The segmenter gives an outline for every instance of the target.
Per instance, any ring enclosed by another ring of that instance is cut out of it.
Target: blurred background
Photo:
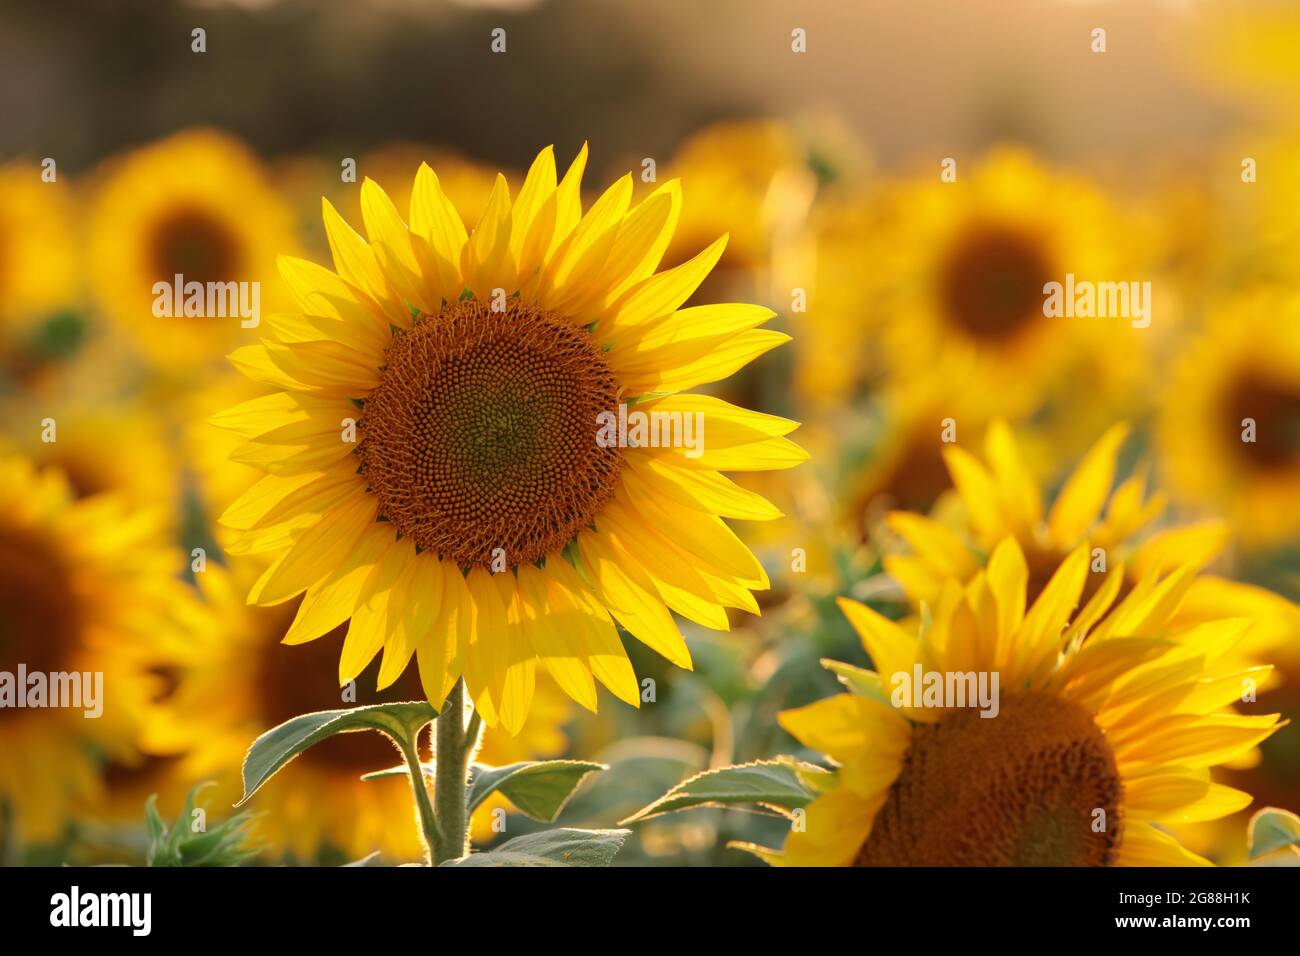
[[[1254,649],[1282,669],[1259,706],[1300,713],[1300,357],[1296,244],[1300,237],[1300,10],[1294,3],[1047,0],[613,2],[609,0],[212,0],[8,1],[0,15],[0,450],[12,474],[0,483],[0,669],[10,670],[42,640],[64,652],[91,647],[105,671],[111,719],[95,722],[0,710],[0,834],[4,863],[137,861],[146,844],[145,797],[175,817],[194,783],[217,781],[201,800],[215,820],[230,816],[243,751],[256,735],[296,713],[341,706],[334,670],[341,633],[295,648],[278,644],[295,608],[249,609],[241,598],[256,573],[214,523],[257,473],[226,458],[233,445],[204,420],[256,391],[224,358],[257,332],[198,319],[161,326],[151,313],[153,281],[172,274],[261,281],[263,313],[290,307],[274,265],[278,253],[329,261],[319,209],[325,195],[357,226],[359,181],[375,178],[403,210],[418,163],[432,164],[468,226],[476,222],[498,168],[517,186],[536,151],[553,143],[562,164],[588,141],[592,193],[626,170],[683,179],[685,211],[669,260],[682,261],[727,231],[732,241],[699,300],[764,302],[795,340],[719,388],[730,400],[797,419],[814,460],[794,471],[748,479],[787,514],[777,523],[736,525],[774,578],[759,619],[737,614],[727,634],[684,625],[697,667],[682,673],[629,643],[638,674],[654,679],[656,700],[635,712],[608,698],[592,717],[545,689],[523,735],[487,739],[485,762],[572,754],[611,764],[563,812],[570,825],[609,827],[694,771],[796,750],[774,714],[837,691],[822,657],[869,663],[833,603],[843,593],[908,612],[881,559],[901,546],[882,521],[892,507],[951,517],[958,508],[940,455],[942,422],[954,420],[959,443],[981,453],[986,426],[1005,418],[1049,493],[1114,423],[1131,425],[1117,481],[1140,472],[1166,503],[1133,538],[1196,523],[1221,528],[1205,573],[1272,592]],[[385,744],[354,734],[309,751],[255,799],[259,860],[341,863],[380,849],[394,863],[420,854],[404,781],[358,779],[397,761]],[[638,826],[620,864],[753,865],[727,841],[780,842],[782,819],[702,809]],[[1151,282],[1151,323],[1043,318],[1037,288],[1068,272],[1099,281]],[[1285,730],[1232,774],[1264,804],[1300,809],[1300,744]],[[63,619],[29,540],[37,526],[79,543],[89,611]],[[1195,848],[1225,863],[1244,856],[1245,814],[1188,833]],[[381,699],[420,697],[413,671]],[[357,683],[357,703],[376,701],[373,672]],[[503,804],[512,836],[535,825]],[[1260,441],[1241,442],[1243,416],[1259,420]],[[479,814],[476,837],[494,840],[489,813]],[[20,506],[39,484],[43,510]]]

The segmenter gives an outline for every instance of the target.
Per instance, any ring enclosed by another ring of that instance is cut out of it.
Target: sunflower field
[[[632,3],[581,0],[77,2],[12,4],[0,20],[0,858],[6,866],[1166,867],[1300,865],[1300,9],[1289,3],[1062,0]]]

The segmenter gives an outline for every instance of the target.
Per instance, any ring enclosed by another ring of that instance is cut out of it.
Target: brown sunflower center
[[[1043,314],[1043,286],[1052,279],[1051,265],[1040,241],[1021,230],[1009,226],[985,225],[970,229],[950,249],[939,270],[938,291],[942,308],[951,322],[975,339],[1000,344],[1010,339]]]
[[[365,402],[357,451],[371,491],[378,497],[380,514],[417,545],[464,567],[490,566],[500,548],[509,567],[527,564],[565,547],[613,495],[621,463],[620,449],[598,444],[599,414],[616,410],[616,380],[593,338],[563,317],[514,302],[503,312],[493,312],[485,301],[465,301],[447,306],[436,316],[421,315],[411,330],[397,333],[388,351],[382,381]]]
[[[24,664],[27,672],[48,674],[69,669],[83,621],[79,603],[70,591],[69,571],[48,543],[20,529],[0,528],[0,670],[17,675],[18,664]],[[0,707],[0,720],[6,713],[21,713]]]
[[[264,635],[259,644],[261,653],[254,690],[261,718],[268,729],[305,713],[382,703],[425,699],[416,668],[408,667],[399,679],[383,691],[375,690],[380,661],[378,657],[355,681],[355,700],[345,700],[338,682],[338,659],[349,624],[344,623],[324,636],[301,645],[287,646],[280,642],[296,614],[297,601],[284,608],[258,609],[258,626]],[[337,770],[354,780],[359,774],[392,766],[400,759],[393,745],[383,736],[374,732],[340,733],[309,748],[298,759],[321,770]]]
[[[893,506],[910,511],[927,512],[943,492],[951,486],[951,479],[941,451],[943,445],[929,436],[918,433],[908,439],[877,486],[863,491],[862,502],[863,507],[876,495],[887,496]]]
[[[229,228],[212,214],[200,209],[180,209],[162,218],[155,226],[152,237],[152,252],[153,266],[161,280],[170,282],[174,275],[181,274],[186,282],[221,282],[233,280],[237,267],[237,243]]]
[[[1089,715],[1076,705],[1044,694],[1003,695],[998,716],[984,719],[977,710],[955,711],[936,723],[917,726],[902,771],[857,858],[856,866],[903,865],[1065,866],[1106,865],[1113,862],[1119,840],[1122,786],[1112,751]]]
[[[1226,426],[1235,446],[1239,441],[1242,457],[1251,467],[1263,470],[1283,469],[1300,461],[1300,388],[1258,376],[1243,376],[1230,388],[1225,405],[1229,419]],[[1246,418],[1255,422],[1254,442],[1241,440],[1244,427],[1242,423]]]

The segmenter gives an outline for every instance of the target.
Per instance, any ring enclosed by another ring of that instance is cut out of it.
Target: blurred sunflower
[[[885,509],[896,508],[919,512],[928,512],[952,485],[944,457],[944,434],[949,430],[963,439],[982,434],[992,415],[990,396],[971,394],[961,378],[922,377],[907,383],[888,382],[868,405],[870,422],[861,460],[846,461],[847,485],[841,494],[841,520],[853,527],[861,540],[867,538]]]
[[[1229,539],[1228,529],[1218,519],[1156,528],[1155,523],[1166,507],[1163,493],[1148,494],[1146,470],[1140,468],[1113,488],[1119,455],[1129,431],[1124,423],[1112,426],[1093,446],[1061,486],[1050,509],[1044,514],[1044,495],[1010,428],[998,419],[986,432],[987,465],[959,446],[947,446],[943,454],[958,496],[952,507],[939,506],[931,517],[901,511],[888,514],[884,524],[910,548],[907,553],[893,552],[882,558],[886,571],[901,586],[913,607],[936,601],[947,578],[969,581],[979,570],[994,546],[1006,536],[1015,537],[1029,565],[1029,600],[1037,597],[1060,562],[1086,539],[1094,550],[1085,595],[1091,596],[1110,567],[1121,570],[1121,595],[1150,573],[1163,573],[1184,565],[1203,570],[1219,557]],[[1300,608],[1273,592],[1204,572],[1190,586],[1175,622],[1181,626],[1230,616],[1251,619],[1247,640],[1241,644],[1252,655],[1279,655],[1300,636]]]
[[[853,403],[877,383],[884,366],[871,355],[862,355],[862,337],[865,331],[874,335],[879,330],[872,295],[864,296],[863,280],[871,282],[873,290],[885,278],[874,265],[873,237],[889,224],[881,190],[873,185],[868,191],[817,204],[810,217],[809,229],[813,251],[807,278],[793,285],[804,288],[809,298],[807,314],[801,320],[809,335],[796,340],[793,380],[800,398],[812,407],[829,412]]]
[[[292,214],[270,188],[264,167],[239,141],[211,130],[185,131],[112,160],[102,172],[89,217],[90,277],[92,289],[102,309],[142,354],[163,370],[183,374],[212,363],[236,345],[256,340],[257,329],[241,327],[241,317],[155,317],[155,283],[172,284],[179,273],[186,282],[259,282],[260,311],[264,314],[284,304],[274,263],[279,253],[296,250]]]
[[[1106,564],[1129,562],[1146,571],[1151,563],[1134,555],[1138,534],[1163,512],[1165,502],[1161,495],[1148,496],[1146,475],[1140,471],[1124,481],[1112,494],[1119,454],[1129,431],[1125,424],[1113,425],[1093,446],[1061,487],[1050,510],[1045,515],[1043,491],[1009,426],[1000,419],[993,422],[984,436],[987,465],[958,444],[944,445],[935,438],[960,503],[945,522],[907,511],[892,512],[885,524],[910,547],[910,553],[894,553],[883,558],[886,571],[901,584],[913,603],[934,602],[948,577],[967,582],[975,575],[994,546],[1008,535],[1016,537],[1030,567],[1029,592],[1031,600],[1039,594],[1064,557],[1086,539],[1105,553]],[[1178,563],[1196,560],[1202,567],[1224,544],[1224,530],[1219,524],[1211,523],[1178,532]],[[1164,551],[1163,538],[1152,546]]]
[[[74,497],[80,498],[107,492],[118,492],[130,502],[159,509],[163,518],[174,520],[179,496],[177,465],[165,430],[156,413],[138,401],[87,401],[71,393],[55,399],[25,395],[3,406],[6,427],[0,437],[0,454],[22,454],[40,468],[57,468],[66,478]]]
[[[59,181],[48,183],[42,180],[42,167],[25,163],[0,164],[0,371],[26,385],[56,342],[43,341],[42,335],[65,309],[78,304],[80,289],[78,246],[73,228],[74,210],[67,188]]]
[[[775,121],[755,120],[715,124],[695,134],[682,145],[666,168],[667,174],[688,184],[689,195],[663,260],[670,266],[684,261],[725,231],[729,237],[728,245],[702,292],[707,293],[722,283],[728,292],[739,286],[749,295],[757,288],[765,295],[770,291],[765,284],[773,269],[798,236],[817,186],[804,146],[790,128]],[[788,287],[779,294],[789,296]]]
[[[678,217],[680,186],[669,181],[633,208],[631,175],[616,181],[584,215],[579,194],[586,147],[558,185],[552,149],[539,154],[514,202],[501,176],[473,234],[468,234],[430,167],[420,166],[412,193],[410,229],[376,183],[362,185],[368,242],[350,229],[326,201],[323,212],[338,274],[288,257],[280,265],[304,312],[267,321],[274,337],[231,356],[248,375],[282,390],[230,409],[212,421],[249,439],[235,456],[270,472],[227,511],[222,522],[245,532],[240,549],[279,555],[249,593],[250,603],[274,606],[306,592],[285,642],[309,642],[352,618],[338,668],[342,683],[357,677],[382,648],[399,673],[416,653],[427,699],[438,706],[462,674],[484,722],[518,732],[529,709],[539,660],[565,692],[589,709],[597,707],[593,676],[627,703],[639,704],[639,687],[613,621],[679,666],[691,659],[668,608],[707,626],[726,629],[725,606],[757,610],[750,591],[768,586],[767,573],[719,517],[767,515],[768,505],[725,479],[718,471],[792,467],[807,456],[784,437],[796,424],[681,391],[723,378],[789,337],[760,328],[772,311],[742,304],[679,309],[723,253],[725,237],[674,270],[655,272]],[[686,447],[627,446],[601,439],[600,416],[636,399],[636,411],[700,416],[707,445],[693,458]]]
[[[774,865],[1104,865],[1137,866],[1207,864],[1162,829],[1169,823],[1214,819],[1246,807],[1250,795],[1211,781],[1208,770],[1254,747],[1278,728],[1278,715],[1240,716],[1226,710],[1242,693],[1242,684],[1269,669],[1235,670],[1227,654],[1248,623],[1230,618],[1179,631],[1169,621],[1197,571],[1191,565],[1164,576],[1149,574],[1117,605],[1118,569],[1075,616],[1088,574],[1088,545],[1071,552],[1027,611],[1028,563],[1013,537],[996,546],[987,568],[964,586],[948,580],[930,618],[917,634],[851,600],[839,602],[875,665],[874,672],[831,663],[851,691],[781,715],[781,725],[808,747],[823,752],[838,766],[833,781],[806,810],[806,829],[791,833],[782,853],[749,847]],[[913,675],[917,667],[924,672],[999,674],[999,708],[990,720],[975,708],[896,706],[897,674]]]
[[[1017,419],[1051,401],[1055,392],[1075,381],[1088,381],[1089,400],[1071,406],[1075,428],[1084,427],[1138,384],[1144,345],[1126,319],[1072,319],[1044,315],[1044,285],[1072,274],[1079,280],[1113,280],[1128,275],[1118,217],[1102,192],[1085,178],[1045,168],[1024,150],[1006,147],[994,150],[971,168],[959,168],[956,182],[943,182],[937,172],[882,188],[843,215],[832,215],[818,239],[818,276],[809,306],[801,383],[815,383],[812,391],[823,401],[835,399],[826,382],[837,383],[847,397],[885,375],[903,382],[926,376],[966,377],[975,394],[997,394],[1001,413]],[[845,327],[856,330],[855,347],[846,352]]]
[[[1262,291],[1241,298],[1215,311],[1204,335],[1190,342],[1174,365],[1162,405],[1156,439],[1169,489],[1179,500],[1195,508],[1226,515],[1236,540],[1248,551],[1288,543],[1300,529],[1300,300],[1286,292]]]
[[[229,570],[213,563],[196,577],[207,604],[191,622],[184,645],[176,649],[176,686],[144,738],[152,758],[133,774],[123,767],[113,779],[125,794],[135,796],[142,778],[175,794],[206,778],[218,782],[215,798],[229,806],[241,792],[239,770],[249,742],[268,729],[302,713],[383,702],[418,699],[424,695],[418,677],[389,658],[366,669],[355,684],[340,692],[336,663],[347,624],[304,647],[286,647],[280,642],[293,620],[297,603],[269,609],[246,605],[242,597],[262,566],[238,559]],[[314,861],[328,849],[356,859],[378,849],[394,860],[419,859],[424,853],[412,814],[409,785],[401,779],[360,780],[362,775],[401,763],[397,750],[378,734],[358,733],[335,736],[307,750],[260,792],[254,809],[272,811],[259,818],[258,833],[273,853]],[[486,732],[478,759],[496,764],[552,756],[564,749],[566,741],[559,728],[568,712],[567,698],[548,682],[540,680],[533,717],[516,737],[499,730]],[[472,821],[476,840],[491,836],[491,809],[510,805],[503,799],[484,804]]]
[[[85,716],[86,707],[0,708],[0,800],[11,807],[19,836],[29,843],[55,838],[72,805],[101,793],[100,765],[104,761],[137,761],[137,737],[160,689],[158,676],[150,671],[157,641],[168,642],[177,611],[187,605],[187,593],[176,577],[180,559],[164,542],[157,519],[110,494],[75,501],[69,483],[56,469],[38,470],[27,460],[12,456],[0,459],[0,670],[16,679],[21,664],[29,675],[79,672],[100,677],[100,717]]]

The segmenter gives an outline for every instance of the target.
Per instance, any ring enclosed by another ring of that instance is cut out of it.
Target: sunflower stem
[[[479,722],[477,711],[473,714],[467,727],[465,715],[465,684],[460,679],[450,693],[446,707],[435,723],[436,742],[435,755],[435,801],[438,843],[433,859],[435,865],[464,856],[468,851],[468,781],[469,759],[477,741]]]
[[[426,848],[427,859],[432,862],[438,853],[439,836],[437,824],[427,782],[419,759],[418,748],[418,730],[414,739],[404,739],[399,743],[406,762],[414,796],[418,809],[422,835]]]

